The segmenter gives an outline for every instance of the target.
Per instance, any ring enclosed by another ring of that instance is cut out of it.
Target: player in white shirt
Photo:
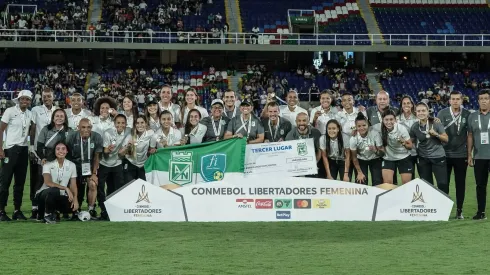
[[[90,117],[91,116],[91,112],[87,109],[83,109],[83,96],[79,93],[74,93],[70,96],[71,108],[65,109],[65,111],[68,117],[68,125],[71,129],[76,130],[81,119]]]
[[[149,126],[149,128],[155,132],[159,130],[161,128],[160,119],[160,110],[157,102],[155,101],[151,101],[146,105],[145,110],[145,116],[147,119]]]
[[[37,192],[35,197],[39,207],[39,218],[44,220],[46,224],[56,224],[56,217],[55,210],[65,214],[73,211],[77,211],[79,206],[77,195],[78,194],[76,181],[77,175],[77,170],[75,164],[65,158],[68,152],[68,147],[64,142],[60,141],[55,144],[54,150],[56,158],[54,161],[48,162],[43,166],[43,172],[44,182],[40,189]]]
[[[133,123],[134,117],[138,116],[138,108],[133,96],[129,95],[128,95],[123,98],[122,106],[124,110],[120,113],[126,116],[127,122],[127,127],[131,128],[133,127]]]
[[[180,120],[181,114],[181,109],[179,105],[178,104],[174,104],[170,101],[172,101],[172,87],[169,85],[163,85],[161,89],[159,106],[160,112],[167,110],[171,112],[173,117],[174,117],[174,122],[178,128],[182,125]]]
[[[33,212],[30,218],[34,220],[37,219],[37,207],[34,199],[36,192],[41,186],[43,182],[43,178],[41,174],[42,170],[41,161],[35,152],[36,147],[39,134],[44,127],[51,123],[52,114],[58,107],[53,105],[54,94],[51,88],[45,88],[42,93],[42,99],[43,105],[33,107],[31,111],[32,113],[32,122],[30,132],[30,158],[31,162],[30,169],[30,196]]]
[[[384,159],[382,163],[382,169],[383,181],[386,183],[393,183],[393,178],[397,169],[401,175],[402,183],[404,184],[411,180],[412,175],[413,165],[410,159],[410,151],[412,148],[412,142],[408,131],[405,126],[399,125],[396,118],[396,114],[392,109],[388,109],[383,112],[381,130],[383,145],[385,148],[385,152]]]
[[[128,183],[133,180],[138,179],[146,180],[144,166],[145,161],[148,159],[148,152],[151,138],[153,137],[154,131],[148,128],[148,122],[146,116],[140,114],[136,119],[131,132],[131,138],[127,139],[125,143],[118,153],[126,157],[123,161],[124,179],[124,183]]]
[[[150,142],[150,153],[156,152],[156,149],[179,145],[181,141],[182,136],[180,131],[173,128],[173,119],[172,114],[168,111],[163,111],[160,116],[161,128],[155,132]]]
[[[207,131],[207,126],[199,123],[201,119],[201,115],[199,111],[194,109],[189,112],[187,121],[185,123],[185,127],[181,129],[183,137],[181,141],[181,145],[192,144],[198,144],[203,142],[203,138]]]
[[[296,127],[296,120],[297,114],[302,113],[308,114],[307,110],[303,108],[298,106],[298,93],[294,90],[289,90],[289,91],[286,98],[287,104],[286,106],[281,106],[280,108],[280,112],[283,118],[289,119],[287,120],[291,122],[291,123],[293,127]]]
[[[12,219],[17,220],[27,220],[21,211],[22,201],[28,163],[28,136],[32,118],[32,113],[27,109],[31,105],[32,97],[32,92],[28,90],[23,90],[19,92],[18,97],[13,100],[17,105],[6,109],[1,119],[0,126],[0,142],[3,146],[0,149],[0,157],[2,165],[0,172],[0,221],[8,221],[12,220],[8,216],[5,211],[9,195],[9,189],[13,176],[15,181],[14,186],[14,213]],[[4,133],[6,138],[4,143]]]
[[[113,98],[107,97],[103,97],[96,100],[93,111],[95,113],[89,118],[92,124],[92,131],[98,133],[103,137],[106,130],[114,128],[113,120],[111,116],[115,116],[117,113],[116,111],[117,105]]]
[[[187,116],[189,111],[193,109],[197,109],[201,114],[201,118],[204,118],[209,116],[207,110],[202,107],[199,106],[199,97],[195,89],[191,88],[190,88],[186,91],[185,98],[185,102],[183,107],[182,108],[183,110],[180,115],[181,120],[181,128],[186,126],[184,122],[187,121]]]
[[[333,96],[330,90],[325,90],[320,93],[320,105],[312,109],[310,115],[310,123],[321,132],[322,135],[325,135],[326,131],[326,125],[329,120],[337,118],[337,109],[331,106],[333,100]]]
[[[415,104],[410,96],[406,95],[401,98],[401,106],[400,113],[397,118],[398,124],[406,127],[409,132],[413,124],[418,121],[417,117],[415,115]],[[412,179],[415,179],[415,170],[417,158],[417,151],[414,145],[411,151],[411,155],[410,159],[413,164],[412,175]]]

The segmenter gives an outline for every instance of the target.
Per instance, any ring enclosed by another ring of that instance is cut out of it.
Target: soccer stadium
[[[0,139],[0,274],[295,274],[490,274],[490,265],[485,263],[490,226],[485,215],[490,164],[490,1],[482,0],[201,0],[0,0]]]

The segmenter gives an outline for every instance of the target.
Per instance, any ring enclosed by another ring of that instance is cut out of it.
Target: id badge
[[[90,163],[82,163],[82,175],[85,176],[90,176],[92,174],[91,171]]]
[[[490,144],[489,143],[489,133],[487,132],[482,132],[481,135],[481,144],[486,145]]]

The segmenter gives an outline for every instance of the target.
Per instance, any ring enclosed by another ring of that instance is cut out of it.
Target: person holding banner
[[[30,219],[35,220],[37,219],[37,206],[34,200],[36,192],[42,184],[42,173],[41,158],[36,153],[36,147],[40,133],[43,128],[51,123],[52,113],[58,108],[53,105],[54,94],[51,88],[46,88],[42,91],[41,98],[42,96],[43,105],[32,107],[32,122],[30,132],[30,160],[31,158],[30,167],[30,197],[32,204],[32,214]]]
[[[148,129],[148,122],[145,115],[139,115],[134,123],[131,133],[131,138],[125,140],[125,142],[119,152],[119,155],[125,155],[125,159],[123,161],[124,179],[124,183],[127,183],[138,178],[146,181],[144,166],[145,162],[148,158],[148,152],[150,144],[150,141],[154,134],[153,130]]]
[[[332,107],[333,95],[332,91],[327,89],[320,93],[320,106],[316,107],[311,110],[310,119],[310,123],[321,132],[322,136],[326,134],[326,125],[329,120],[337,118],[337,109]]]
[[[296,90],[291,89],[287,94],[286,100],[288,105],[280,107],[280,112],[284,118],[289,119],[287,120],[291,122],[292,126],[296,126],[296,122],[297,116],[300,113],[304,113],[308,116],[308,112],[304,109],[303,108],[298,106],[298,94]]]
[[[397,118],[398,123],[402,126],[406,127],[409,132],[410,132],[412,125],[417,121],[417,117],[415,115],[415,104],[413,100],[410,96],[406,95],[401,98],[401,112]],[[417,160],[417,151],[414,145],[411,151],[410,150],[411,156],[410,158],[413,165],[412,174],[412,180],[415,179],[415,168]]]
[[[81,119],[83,118],[87,118],[91,116],[91,112],[87,109],[83,109],[83,96],[79,93],[74,93],[70,96],[71,108],[67,109],[65,109],[68,119],[68,125],[71,129],[76,130]]]
[[[485,211],[486,209],[486,204],[487,188],[490,166],[490,143],[489,139],[490,131],[490,89],[484,89],[479,92],[478,96],[479,110],[469,115],[468,120],[468,135],[467,139],[468,149],[468,164],[473,167],[474,165],[474,173],[476,185],[476,192],[478,208],[476,215],[473,218],[473,220],[482,220],[486,219]]]
[[[165,147],[180,145],[182,137],[181,132],[173,127],[174,123],[173,122],[173,115],[168,111],[166,110],[161,113],[160,120],[161,128],[156,131],[152,138],[150,142],[150,153],[154,153],[159,148],[167,148]]]
[[[287,135],[285,141],[295,140],[306,139],[312,138],[314,143],[315,153],[317,165],[321,157],[321,134],[319,130],[309,125],[309,119],[307,113],[298,113],[296,120],[296,127],[293,127],[291,131]],[[320,177],[320,176],[324,177],[322,170],[318,170],[321,171],[315,175],[311,175],[311,177]]]
[[[193,88],[189,88],[186,92],[185,97],[185,101],[184,106],[181,107],[181,113],[179,118],[182,123],[186,122],[189,111],[193,109],[197,109],[201,114],[201,118],[208,117],[209,115],[206,109],[200,106],[199,105],[199,97],[196,90]],[[183,123],[180,127],[181,128],[185,126]],[[173,118],[173,113],[172,116]]]
[[[398,169],[401,176],[402,182],[404,184],[410,181],[413,167],[410,157],[411,156],[410,151],[412,148],[412,142],[408,131],[405,127],[398,124],[396,119],[396,115],[395,111],[391,109],[388,109],[383,112],[382,116],[381,135],[385,152],[382,163],[382,174],[384,183],[394,184],[395,171]]]
[[[194,144],[198,144],[202,143],[204,135],[207,131],[207,127],[200,123],[201,117],[201,113],[197,109],[193,109],[188,112],[187,120],[184,127],[181,131],[183,135],[180,145]]]
[[[446,159],[447,175],[448,185],[450,181],[452,171],[454,168],[454,173],[456,196],[456,219],[464,219],[462,212],[465,195],[466,181],[467,165],[468,167],[467,158],[468,153],[467,144],[467,135],[469,122],[468,118],[471,112],[462,107],[463,99],[462,93],[458,91],[454,91],[450,93],[450,100],[449,98],[450,107],[444,109],[438,112],[438,117],[443,125],[448,136],[448,142],[444,144]]]
[[[345,162],[350,160],[350,155],[348,153],[349,148],[344,146],[344,142],[340,123],[337,120],[333,119],[326,124],[326,135],[322,135],[319,141],[319,143],[321,154],[326,173],[326,178],[333,180],[345,180],[345,178],[348,182],[352,175],[345,167]]]
[[[181,113],[181,109],[179,105],[178,104],[174,104],[171,102],[172,98],[172,87],[166,84],[162,86],[160,94],[160,101],[158,104],[159,113],[160,112],[167,110],[172,113],[173,119],[174,117],[174,122],[178,128],[181,127],[181,123],[180,119]]]
[[[247,138],[247,144],[251,144],[262,143],[264,140],[264,129],[261,122],[255,117],[250,113],[252,113],[253,105],[251,101],[247,99],[241,102],[240,109],[241,115],[232,119],[228,125],[227,130],[225,134],[224,139],[237,138]]]
[[[116,114],[117,105],[113,98],[107,97],[101,97],[95,102],[94,107],[94,115],[90,117],[92,125],[92,131],[96,132],[103,136],[105,131],[109,129],[114,129],[114,125],[113,120],[111,116],[115,116]]]
[[[286,119],[279,116],[280,112],[279,105],[275,102],[269,102],[264,109],[266,109],[268,116],[268,118],[262,120],[262,124],[265,128],[264,135],[264,142],[278,142],[286,140],[287,134],[291,131],[292,127],[291,123]]]
[[[160,119],[160,110],[156,101],[149,101],[145,108],[145,115],[149,124],[149,128],[155,132],[156,132],[161,128]]]
[[[370,170],[372,186],[378,185],[382,183],[382,158],[384,151],[380,133],[369,127],[368,118],[361,113],[358,113],[356,120],[356,134],[350,138],[350,155],[352,158],[352,162],[357,172],[356,182],[368,185],[368,172]]]
[[[9,189],[13,176],[15,181],[13,190],[14,192],[14,213],[12,217],[13,220],[27,220],[21,210],[26,174],[28,167],[29,158],[28,151],[28,136],[32,118],[32,113],[27,109],[31,105],[32,97],[32,93],[28,90],[22,90],[13,101],[17,105],[7,108],[1,118],[0,127],[0,156],[2,167],[0,171],[0,221],[12,221],[5,211],[9,195]],[[3,141],[5,133],[5,143]]]
[[[88,209],[92,219],[96,219],[97,214],[95,210],[95,204],[97,193],[97,186],[98,182],[97,171],[99,167],[100,154],[103,152],[103,139],[100,134],[92,131],[92,126],[90,120],[87,118],[82,118],[78,125],[78,131],[70,133],[66,139],[66,143],[71,150],[69,151],[68,158],[71,161],[76,165],[77,173],[77,193],[79,208],[82,206],[85,194],[87,194]],[[77,213],[75,210],[72,217],[72,220],[77,220]]]
[[[79,206],[77,198],[78,197],[78,193],[76,181],[77,177],[77,170],[75,164],[65,158],[68,153],[68,146],[63,141],[59,141],[54,144],[51,155],[55,155],[55,159],[43,165],[43,172],[44,182],[40,189],[36,192],[35,198],[39,206],[39,219],[44,219],[45,223],[50,224],[55,224],[57,221],[57,216],[55,212],[57,210],[64,214],[70,211],[77,211]]]
[[[211,104],[211,116],[201,119],[200,123],[206,127],[206,132],[203,138],[203,142],[223,140],[229,121],[228,117],[223,116],[223,111],[225,107],[224,102],[220,99],[214,99]]]
[[[228,118],[230,120],[235,117],[237,117],[241,115],[241,113],[238,107],[237,108],[236,96],[236,92],[230,89],[226,91],[225,92],[223,96],[224,100],[225,107],[224,105],[224,116]]]
[[[128,141],[131,137],[131,132],[130,128],[127,128],[126,120],[126,116],[119,114],[114,119],[115,128],[112,128],[105,131],[103,138],[104,142],[103,146],[104,146],[103,156],[100,161],[100,165],[98,173],[99,177],[99,180],[97,188],[97,200],[99,203],[101,210],[101,220],[108,220],[108,216],[105,207],[104,203],[106,199],[106,192],[105,187],[107,184],[107,195],[109,195],[124,185],[123,170],[122,161],[119,152],[123,145],[128,143]]]
[[[445,152],[442,143],[448,142],[448,137],[442,124],[433,120],[435,119],[429,116],[429,107],[424,103],[418,103],[416,107],[417,118],[420,120],[414,124],[411,129],[410,134],[413,143],[417,144],[418,161],[417,162],[418,172],[420,177],[433,185],[433,177],[436,178],[438,188],[445,193],[448,194],[449,188],[447,176],[447,172]]]

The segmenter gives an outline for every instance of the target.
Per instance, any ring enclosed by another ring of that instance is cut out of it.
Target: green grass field
[[[490,274],[490,265],[487,258],[490,250],[490,223],[483,221],[472,221],[471,216],[476,212],[475,186],[472,169],[469,169],[465,209],[466,221],[452,220],[448,222],[338,222],[228,223],[149,223],[63,222],[53,225],[30,222],[0,223],[0,274],[263,274],[375,274]],[[29,189],[26,185],[23,209],[26,215],[30,213]],[[450,195],[454,195],[454,186],[452,182]],[[11,216],[12,209],[10,204],[8,210]]]

